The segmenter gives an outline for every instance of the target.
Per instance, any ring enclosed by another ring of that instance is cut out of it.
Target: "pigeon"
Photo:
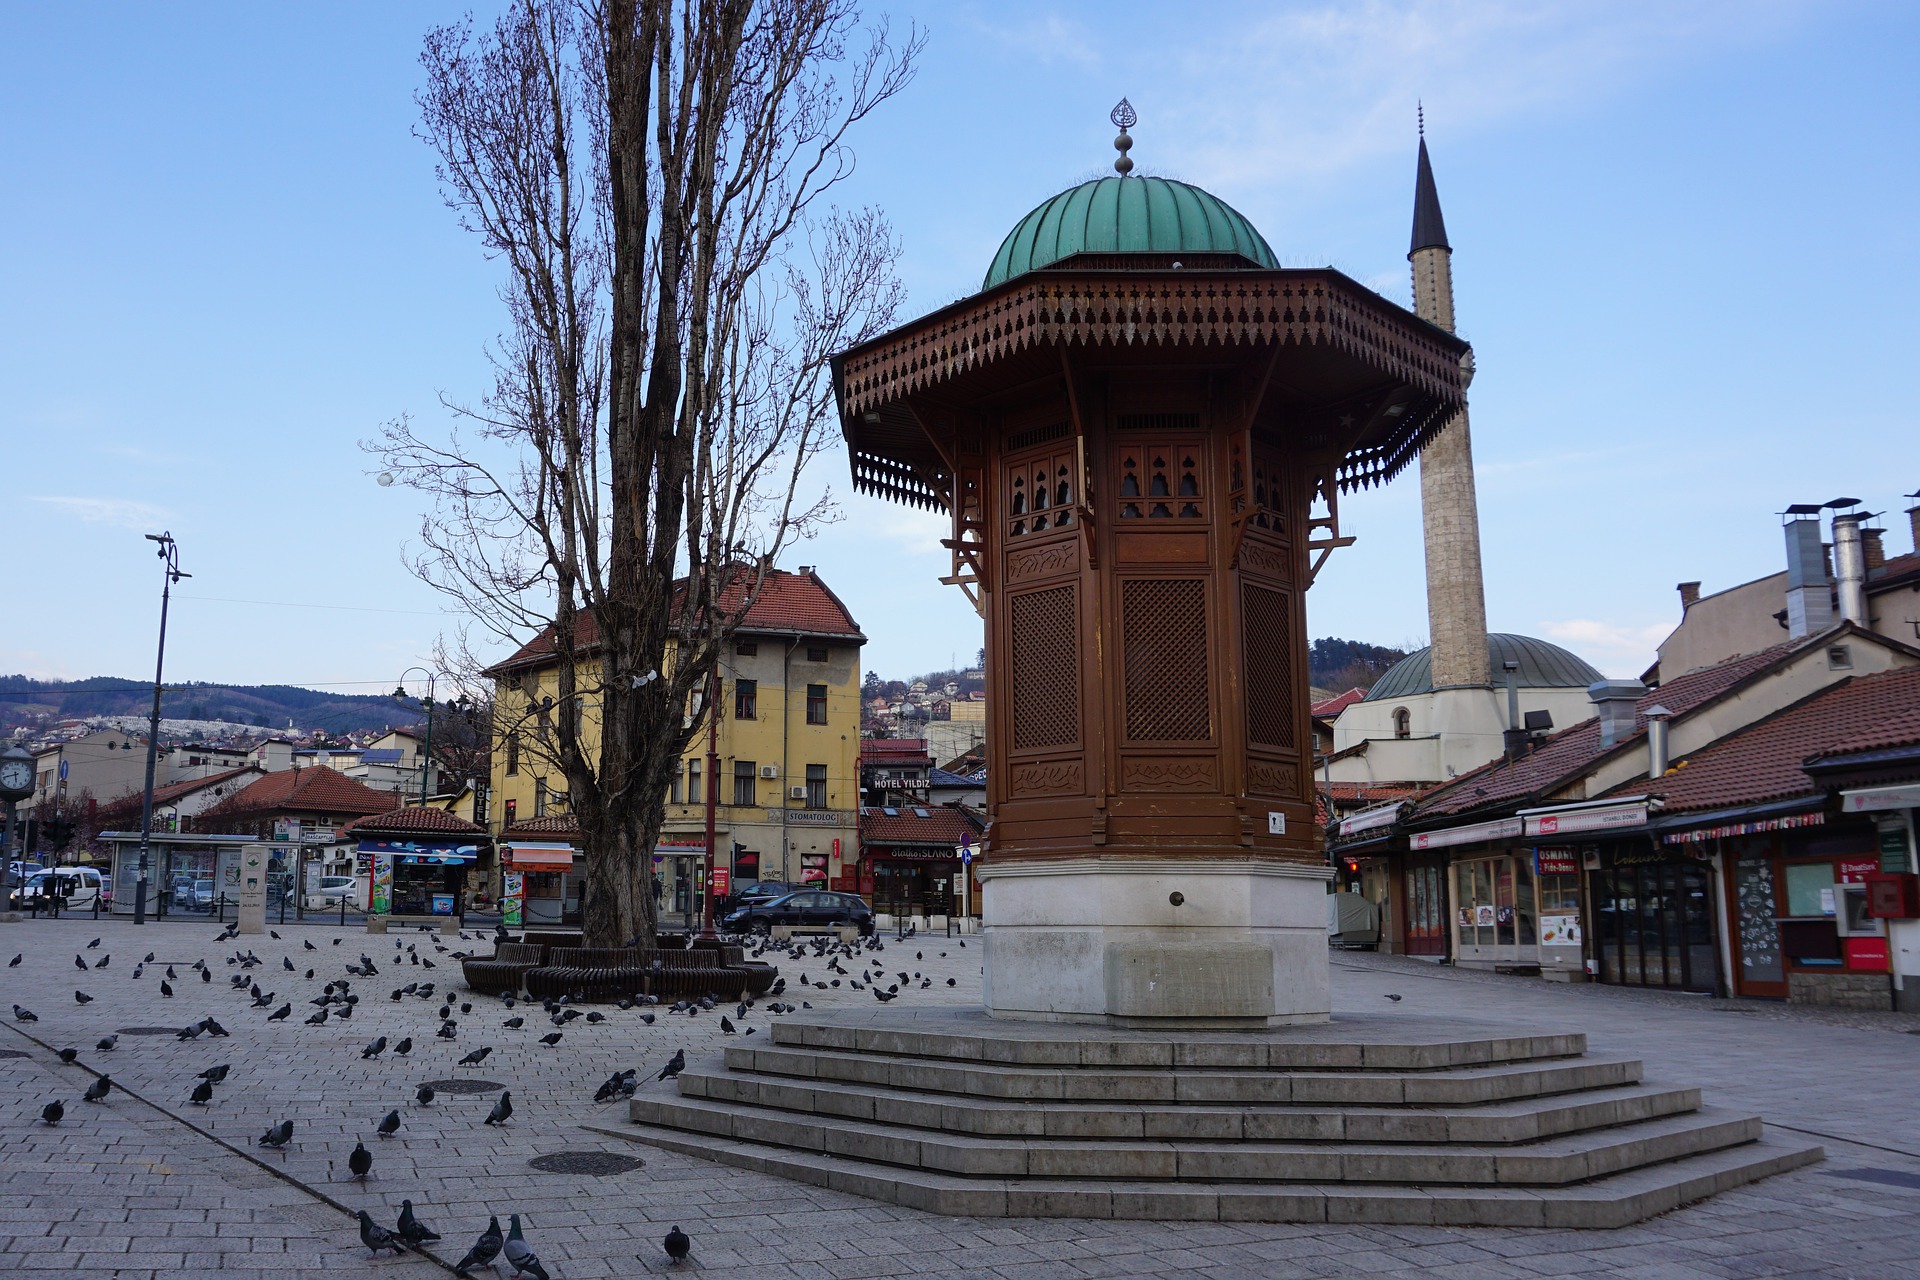
[[[183,1042],[195,1039],[204,1032],[204,1027],[197,1023],[180,1029],[176,1034],[176,1039]]]
[[[41,1118],[44,1123],[51,1126],[57,1126],[64,1117],[64,1101],[56,1100],[49,1103],[42,1109]]]
[[[303,1020],[306,1025],[323,1025],[328,1019],[328,1009],[322,1008],[313,1015]]]
[[[691,1244],[690,1237],[676,1224],[664,1238],[663,1246],[672,1264],[680,1264],[689,1256]]]
[[[660,1081],[675,1078],[684,1070],[686,1063],[684,1049],[677,1051],[671,1060],[664,1066],[656,1077],[656,1081]]]
[[[289,957],[283,957],[283,966],[286,971],[291,972],[296,971],[296,968]]]
[[[1403,999],[1403,995],[1392,993],[1385,994],[1385,998],[1393,1002],[1399,1002]]]
[[[364,1147],[364,1143],[358,1141],[354,1150],[348,1157],[349,1170],[354,1179],[364,1181],[369,1174],[372,1166],[372,1153]]]
[[[114,1033],[102,1038],[96,1044],[97,1051],[106,1052],[113,1051],[117,1042],[118,1034]]]
[[[396,1255],[405,1252],[402,1243],[394,1234],[373,1221],[365,1210],[360,1210],[358,1216],[360,1237],[363,1244],[371,1250],[371,1256],[376,1256],[384,1249],[391,1249]]]
[[[511,1117],[513,1110],[510,1091],[504,1091],[484,1121],[488,1126],[495,1126],[503,1124]]]
[[[173,994],[173,990],[170,984],[163,979],[159,987],[163,998],[172,998]]]
[[[33,1022],[38,1021],[38,1017],[31,1011],[16,1003],[13,1007],[13,1013],[16,1020],[20,1022]]]
[[[231,1063],[224,1063],[200,1072],[196,1078],[207,1080],[214,1084],[223,1083],[231,1069]]]
[[[64,1048],[56,1052],[57,1056],[64,1065],[70,1065],[78,1058],[78,1050],[73,1048]]]
[[[96,970],[104,970],[110,963],[111,958],[110,954],[102,957],[102,959],[94,966]]]
[[[303,947],[307,950],[312,951],[317,949],[311,942],[310,940],[303,940]]]
[[[89,1103],[102,1103],[110,1091],[112,1086],[110,1076],[102,1074],[84,1093],[82,1098]]]
[[[289,1119],[269,1129],[258,1141],[258,1146],[277,1149],[283,1148],[290,1142],[293,1130],[293,1122]]]
[[[539,1038],[540,1042],[550,1047],[556,1045],[562,1038],[562,1033],[558,1032],[554,1032]]]
[[[198,1105],[204,1106],[211,1102],[214,1090],[212,1081],[203,1079],[196,1086],[189,1098],[189,1102]]]
[[[415,1245],[437,1241],[442,1238],[439,1234],[432,1231],[415,1217],[411,1199],[403,1199],[403,1205],[396,1227],[396,1234],[407,1243]]]
[[[276,940],[280,940],[281,936],[275,931],[269,930],[269,933],[272,938]]]
[[[283,1004],[265,1019],[270,1022],[283,1021],[291,1015],[293,1005],[289,1002]]]
[[[386,1050],[388,1042],[386,1036],[380,1036],[366,1046],[361,1055],[363,1060],[374,1059]]]
[[[459,1061],[458,1065],[479,1065],[491,1051],[490,1047],[484,1046],[467,1054]]]
[[[523,1027],[525,1019],[521,1016],[516,1016],[506,1020],[501,1024],[508,1029],[519,1029]]]
[[[9,962],[8,967],[10,968],[19,966],[23,960],[24,953],[17,953],[15,957]]]
[[[203,983],[211,983],[211,973],[209,969],[203,968],[200,971]]]
[[[720,1026],[723,1034],[730,1035],[736,1034],[736,1028],[732,1021],[725,1015],[723,1014],[720,1021]]]
[[[177,980],[177,974],[173,965],[169,964],[165,972],[165,977],[170,980]]]
[[[376,1132],[381,1137],[389,1137],[398,1131],[401,1126],[400,1114],[398,1109],[391,1109],[378,1125]]]
[[[437,1094],[430,1084],[422,1083],[415,1093],[415,1100],[417,1105],[430,1105]]]
[[[641,1021],[647,1025],[653,1025],[656,1020],[656,1015],[649,1013],[642,1013],[640,1016]]]
[[[83,972],[88,971],[89,967],[82,956],[76,954],[74,960],[76,968]]]
[[[200,1024],[207,1033],[216,1038],[230,1036],[230,1032],[210,1016]]]
[[[497,1217],[490,1217],[488,1226],[465,1256],[455,1267],[456,1274],[464,1275],[474,1268],[489,1265],[501,1251],[504,1243]]]
[[[410,1037],[405,1037],[393,1047],[393,1053],[397,1056],[406,1056],[411,1052],[412,1046],[412,1041]]]
[[[510,1230],[504,1246],[506,1259],[515,1277],[524,1274],[531,1276],[536,1280],[549,1280],[548,1275],[529,1244],[525,1240],[522,1234],[519,1215],[510,1215]]]

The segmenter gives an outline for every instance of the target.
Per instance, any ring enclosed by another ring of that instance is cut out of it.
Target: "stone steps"
[[[1495,1035],[1420,1015],[1357,1015],[1323,1026],[1196,1034],[992,1020],[975,1011],[884,1008],[780,1021],[766,1043],[728,1047],[718,1063],[696,1063],[680,1075],[675,1093],[648,1092],[629,1103],[630,1129],[603,1130],[668,1149],[947,1214],[1566,1226],[1620,1226],[1732,1186],[1822,1158],[1818,1146],[1767,1136],[1758,1117],[1701,1107],[1698,1089],[1642,1084],[1643,1063],[1629,1056],[1588,1053],[1581,1035]]]
[[[1824,1155],[1817,1145],[1774,1137],[1615,1174],[1578,1185],[1557,1188],[1410,1186],[1292,1182],[1225,1184],[1090,1181],[1060,1178],[982,1179],[880,1165],[843,1157],[642,1126],[590,1127],[594,1132],[736,1167],[939,1214],[963,1217],[1068,1217],[1120,1219],[1532,1227],[1570,1229],[1623,1227],[1729,1189],[1820,1161]]]
[[[1061,1101],[1458,1106],[1624,1085],[1641,1079],[1641,1062],[1632,1058],[1603,1055],[1418,1072],[1365,1070],[1104,1069],[1089,1067],[1006,1066],[975,1061],[960,1063],[874,1052],[738,1047],[725,1050],[725,1065],[732,1071],[810,1079],[823,1079],[916,1091],[1035,1101]]]
[[[1762,1136],[1759,1119],[1708,1110],[1666,1116],[1616,1128],[1500,1148],[1461,1144],[1405,1144],[1084,1140],[1056,1138],[996,1138],[953,1134],[696,1099],[667,1097],[636,1099],[630,1113],[636,1122],[742,1141],[838,1155],[868,1162],[977,1177],[1231,1182],[1285,1179],[1292,1181],[1476,1185],[1560,1186],[1755,1140]]]
[[[1620,1125],[1695,1110],[1700,1104],[1699,1089],[1627,1085],[1456,1108],[1271,1105],[1054,1104],[1041,1109],[1015,1101],[941,1095],[815,1079],[772,1078],[740,1073],[688,1070],[678,1078],[682,1097],[974,1135],[1116,1139],[1417,1143],[1460,1142],[1494,1145],[1528,1142],[1568,1132]]]

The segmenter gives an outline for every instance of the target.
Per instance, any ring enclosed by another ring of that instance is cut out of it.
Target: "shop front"
[[[1718,845],[1732,920],[1730,943],[1734,994],[1800,1003],[1886,1010],[1894,1006],[1888,921],[1870,910],[1869,882],[1892,865],[1905,866],[1905,846],[1888,853],[1882,846],[1880,829],[1871,821],[1836,819],[1820,811],[1726,824],[1698,837]]]
[[[369,915],[396,918],[460,918],[466,911],[466,874],[478,858],[478,846],[471,842],[361,835],[357,849],[357,870],[367,893],[366,908]]]
[[[1720,987],[1712,863],[1679,848],[1652,844],[1644,839],[1606,843],[1592,850],[1590,880],[1596,977],[1605,984],[1662,987],[1713,995]]]
[[[981,904],[979,882],[974,872],[985,826],[972,812],[957,806],[871,808],[861,811],[861,857],[856,891],[869,898],[875,912],[893,922],[979,915]]]
[[[701,896],[705,888],[707,848],[704,840],[663,837],[655,848],[653,856],[653,891],[656,907],[656,917],[663,925],[676,918],[683,928],[690,931],[700,926],[702,913]],[[735,879],[758,878],[743,876],[736,870]],[[757,857],[753,864],[757,870]]]
[[[579,923],[579,876],[576,871],[577,853],[571,842],[508,837],[502,852],[502,882],[500,898],[503,925],[510,928],[559,926]]]

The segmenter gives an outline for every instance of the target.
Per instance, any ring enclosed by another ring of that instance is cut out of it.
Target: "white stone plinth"
[[[993,1017],[1165,1027],[1253,1027],[1325,1022],[1331,1009],[1325,897],[1330,868],[1220,858],[1112,860],[981,863],[985,1007]]]

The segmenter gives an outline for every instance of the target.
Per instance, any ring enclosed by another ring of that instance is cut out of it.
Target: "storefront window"
[[[1788,864],[1785,869],[1787,896],[1787,915],[1793,918],[1832,917],[1835,913],[1834,889],[1835,885],[1833,866],[1830,860],[1812,863]]]

